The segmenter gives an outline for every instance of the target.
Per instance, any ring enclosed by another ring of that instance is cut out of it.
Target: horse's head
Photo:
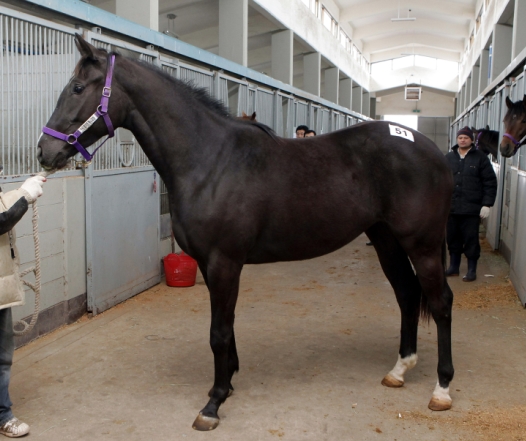
[[[58,100],[57,105],[39,140],[37,157],[43,168],[47,170],[56,170],[64,167],[70,157],[74,156],[78,151],[76,145],[80,145],[86,148],[105,135],[109,134],[113,135],[113,129],[121,125],[124,117],[123,112],[118,110],[124,107],[119,103],[124,95],[116,85],[114,78],[110,91],[105,85],[107,81],[107,71],[110,64],[109,54],[94,47],[77,34],[74,41],[82,57],[75,68],[73,76],[62,92]],[[100,100],[104,93],[106,105]],[[95,113],[101,117],[95,120]],[[108,99],[111,104],[108,108]]]
[[[514,103],[506,96],[506,103],[508,110],[504,118],[504,123],[505,133],[500,145],[500,149],[502,156],[507,157],[513,156],[521,145],[526,141],[526,94],[523,100]]]

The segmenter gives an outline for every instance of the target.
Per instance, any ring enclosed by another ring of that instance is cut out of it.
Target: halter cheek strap
[[[526,142],[526,135],[519,141],[518,141],[510,134],[506,133],[502,136],[511,140],[515,146],[514,153],[512,154],[515,154],[518,149]]]
[[[475,141],[475,147],[478,151],[479,147],[479,141],[482,134],[482,131],[479,131],[477,137]]]
[[[88,162],[92,160],[97,150],[110,138],[114,137],[114,128],[109,115],[108,112],[109,99],[111,95],[111,86],[114,67],[115,55],[111,55],[108,65],[106,76],[105,85],[102,91],[102,95],[100,103],[95,113],[91,116],[72,134],[65,134],[57,131],[46,126],[43,127],[42,131],[43,133],[62,140],[75,147]],[[78,140],[78,138],[94,124],[102,116],[108,131],[108,136],[95,150],[92,155],[82,146]]]

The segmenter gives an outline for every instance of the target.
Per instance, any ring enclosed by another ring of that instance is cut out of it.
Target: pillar
[[[362,104],[362,113],[366,116],[370,116],[370,92],[364,89],[363,91]]]
[[[219,56],[223,57],[243,66],[247,66],[248,19],[248,0],[220,0],[219,5]]]
[[[471,100],[473,101],[479,94],[480,67],[476,65],[474,65],[472,70],[471,77]]]
[[[520,54],[520,52],[526,48],[526,26],[523,25],[526,23],[526,3],[523,1],[515,0],[514,18],[513,25],[512,53],[511,58],[513,59]]]
[[[338,103],[339,87],[339,68],[333,67],[325,70],[324,76],[325,84],[325,96],[324,98],[336,104]]]
[[[493,31],[492,50],[491,81],[495,80],[501,72],[511,63],[511,51],[513,32],[513,27],[506,25],[496,24]]]
[[[339,81],[339,104],[344,107],[351,109],[352,103],[351,105],[352,99],[352,79],[349,78],[345,78]]]
[[[303,59],[304,67],[304,90],[314,95],[319,96],[320,94],[321,60],[321,54],[317,52],[305,55],[304,55]]]
[[[159,0],[115,0],[115,14],[121,17],[129,20],[141,25],[157,31],[159,30]]]
[[[479,95],[485,90],[489,83],[489,49],[485,49],[481,52],[480,59],[480,68],[479,72],[480,76],[479,85]]]
[[[271,67],[272,77],[287,84],[292,85],[293,83],[293,32],[290,30],[285,30],[272,34],[271,40]]]
[[[352,93],[352,110],[356,112],[361,114],[362,112],[362,87],[356,83],[354,83]]]

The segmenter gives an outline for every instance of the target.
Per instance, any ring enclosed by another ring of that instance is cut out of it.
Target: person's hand
[[[46,178],[42,176],[33,176],[35,177],[28,178],[20,188],[24,190],[28,193],[29,197],[25,196],[29,203],[35,202],[34,201],[43,194],[42,185],[46,182]]]
[[[490,207],[484,206],[481,209],[480,213],[480,217],[481,219],[485,219],[489,216],[490,212]]]

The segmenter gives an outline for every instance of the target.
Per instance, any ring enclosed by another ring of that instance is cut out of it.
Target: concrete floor
[[[309,261],[245,267],[236,314],[236,337],[242,370],[233,379],[235,392],[220,409],[221,424],[213,433],[200,433],[190,427],[199,410],[206,404],[213,377],[213,359],[208,343],[209,315],[208,293],[201,278],[193,288],[171,288],[159,285],[94,318],[84,318],[16,351],[10,391],[16,415],[31,425],[31,440],[227,440],[231,441],[280,440],[513,440],[520,440],[526,399],[526,312],[512,294],[488,297],[485,304],[477,304],[479,292],[510,292],[506,278],[508,267],[502,258],[485,246],[477,281],[469,285],[456,278],[450,281],[457,298],[465,301],[454,312],[453,342],[456,376],[451,388],[454,407],[449,412],[433,413],[426,408],[436,381],[436,329],[433,323],[420,325],[418,366],[408,374],[403,389],[388,389],[379,382],[395,364],[399,341],[399,311],[392,291],[381,271],[373,248],[364,246],[365,235],[333,254]],[[510,421],[510,428],[502,429],[503,420]]]

